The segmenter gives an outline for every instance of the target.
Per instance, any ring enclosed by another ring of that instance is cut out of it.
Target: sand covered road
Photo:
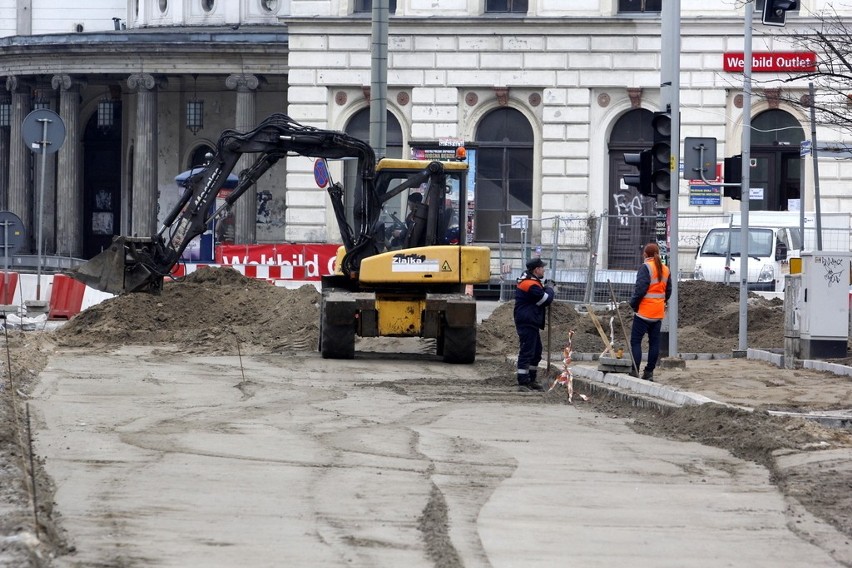
[[[560,448],[581,453],[558,454],[534,472],[554,475],[528,484],[540,491],[528,497],[537,505],[550,503],[550,490],[567,494],[566,511],[580,503],[593,510],[616,507],[587,494],[581,456],[598,452],[599,446],[575,446],[603,433],[593,427],[604,418],[620,425],[615,446],[638,431],[643,445],[652,437],[702,445],[755,467],[772,483],[763,490],[784,496],[790,538],[808,541],[845,566],[852,530],[852,445],[848,433],[823,429],[813,423],[770,416],[760,409],[827,410],[849,404],[850,380],[813,371],[787,370],[748,360],[688,361],[684,370],[657,369],[657,382],[759,410],[740,413],[713,406],[662,412],[596,393],[589,402],[568,406],[563,392],[528,397],[514,391],[514,372],[506,357],[517,349],[510,302],[492,305],[478,329],[478,363],[473,366],[447,366],[433,361],[434,342],[392,339],[358,344],[356,361],[335,366],[316,355],[318,293],[312,288],[281,290],[224,269],[198,272],[184,282],[167,285],[161,297],[136,294],[116,298],[87,310],[55,332],[8,333],[6,344],[11,373],[2,390],[0,445],[0,565],[42,567],[64,562],[87,567],[76,533],[98,535],[85,548],[94,550],[113,541],[118,529],[134,532],[137,522],[157,524],[151,517],[192,505],[155,483],[157,468],[177,456],[194,459],[235,461],[252,473],[268,464],[323,473],[339,470],[318,458],[309,465],[290,464],[279,456],[304,436],[320,457],[371,456],[373,439],[394,439],[393,458],[418,465],[413,492],[406,515],[416,510],[417,527],[400,529],[405,537],[389,548],[407,547],[417,533],[431,564],[452,567],[459,557],[469,566],[488,549],[475,519],[508,486],[514,497],[523,454]],[[736,343],[737,297],[726,287],[682,286],[681,337],[685,349],[723,351]],[[107,507],[84,523],[88,501],[80,501],[66,512],[64,498],[54,503],[51,492],[72,470],[103,475],[124,461],[111,458],[132,450],[134,458],[123,468],[131,476],[110,486],[96,477],[93,494],[118,501],[118,508]],[[224,490],[200,476],[179,487],[205,487],[198,511],[209,514],[220,498],[229,511],[226,528],[243,527],[247,515],[267,511],[282,483],[273,475],[274,490],[246,494],[259,501],[255,508],[234,497],[234,476],[215,476],[211,482],[231,482]],[[783,306],[755,298],[749,317],[750,346],[777,347],[782,339]],[[576,330],[575,344],[582,352],[598,352],[602,345],[592,324],[570,305],[558,304],[553,311],[554,345],[569,329]],[[35,532],[27,462],[25,406],[44,403],[52,410],[35,416],[36,477],[40,530]],[[142,566],[152,549],[138,550],[114,547],[101,566],[127,566],[138,552]],[[658,456],[619,449],[606,456],[622,466],[649,458],[641,471],[653,470]],[[373,561],[388,547],[359,533],[343,540],[365,544],[358,554]],[[121,506],[121,499],[149,497],[159,506],[140,518]],[[218,538],[206,541],[203,558],[232,549],[231,541],[219,540],[218,525],[202,520]],[[451,417],[458,434],[448,441],[427,431]],[[448,455],[463,464],[461,477],[436,474]],[[60,441],[42,454],[48,431],[76,438],[73,445]],[[233,456],[216,457],[215,450],[235,439],[242,444]],[[351,490],[372,487],[371,483],[349,486],[349,473],[333,483]],[[305,511],[301,501],[277,506],[277,510]],[[515,473],[505,478],[505,452],[514,460]],[[65,368],[81,356],[94,357],[77,369]],[[56,361],[57,369],[38,375],[48,361]],[[485,409],[496,415],[484,423],[477,418]],[[691,463],[664,458],[691,472]],[[274,524],[278,518],[261,513],[259,519]],[[107,441],[104,459],[93,457]],[[497,531],[505,542],[519,540]],[[570,523],[572,518],[555,517],[555,522]],[[673,496],[690,503],[691,494]],[[362,427],[375,421],[382,429]],[[295,476],[296,487],[309,487]],[[152,466],[143,461],[157,455]]]
[[[382,354],[365,354],[352,361],[325,361],[316,354],[226,356],[188,355],[168,348],[122,347],[105,354],[65,350],[54,354],[41,374],[31,402],[38,432],[37,450],[56,485],[55,503],[65,540],[74,550],[55,559],[56,566],[442,566],[555,566],[569,557],[582,566],[658,566],[665,560],[680,566],[716,566],[720,564],[841,566],[838,550],[847,538],[801,508],[791,508],[762,467],[717,448],[637,433],[604,406],[564,404],[561,397],[527,396],[505,387],[505,361],[485,359],[473,366],[449,366],[414,351],[403,360]]]

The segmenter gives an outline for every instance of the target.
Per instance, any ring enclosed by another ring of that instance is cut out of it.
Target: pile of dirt
[[[739,327],[739,288],[703,281],[683,281],[678,285],[678,348],[681,353],[729,353],[738,347]],[[561,349],[567,342],[569,331],[574,331],[572,346],[575,353],[601,353],[605,345],[585,307],[557,302],[550,307],[550,322],[542,336],[545,343],[549,334],[553,349]],[[748,347],[767,349],[782,349],[784,345],[784,315],[783,302],[779,299],[768,300],[756,294],[750,294],[748,301]],[[478,348],[480,353],[496,354],[512,352],[518,345],[513,320],[513,302],[506,302],[497,308],[478,329]],[[595,310],[596,316],[607,338],[611,338],[616,346],[625,346],[628,340],[634,312],[623,302],[617,309]]]
[[[56,332],[56,341],[60,346],[85,347],[104,345],[167,343],[179,345],[189,353],[205,352],[221,354],[242,352],[251,353],[317,349],[319,333],[319,294],[311,284],[295,289],[278,288],[262,281],[245,277],[230,268],[200,268],[178,282],[167,282],[159,296],[141,293],[118,296],[84,310]],[[683,353],[729,353],[739,345],[739,288],[701,281],[683,281],[678,286],[678,352]],[[551,307],[550,323],[542,336],[555,351],[567,344],[568,332],[574,330],[573,348],[576,353],[601,353],[604,343],[585,307],[556,301]],[[764,349],[784,349],[784,301],[749,294],[748,303],[748,347]],[[478,353],[485,355],[513,354],[517,348],[517,339],[512,316],[514,302],[503,302],[478,327]],[[634,313],[625,302],[617,308],[595,312],[606,336],[613,338],[616,346],[626,346]]]
[[[58,345],[69,347],[92,347],[105,345],[170,343],[180,345],[187,353],[202,352],[221,354],[251,353],[276,351],[316,349],[319,335],[319,294],[313,286],[306,285],[294,290],[273,286],[264,281],[248,278],[229,268],[206,267],[193,272],[179,282],[166,282],[161,295],[138,293],[116,296],[89,308],[74,317],[54,334]]]
[[[319,294],[311,284],[294,290],[272,286],[265,282],[245,277],[232,269],[207,267],[195,271],[179,282],[166,283],[161,295],[129,294],[111,298],[80,313],[56,332],[56,340],[61,346],[80,347],[123,344],[174,343],[191,352],[236,353],[237,346],[246,353],[315,349],[318,341]],[[728,353],[737,348],[739,329],[739,288],[701,281],[686,281],[679,284],[678,348],[681,353]],[[579,353],[601,353],[604,343],[585,307],[558,302],[551,306],[549,331],[542,334],[545,342],[549,336],[552,349],[560,349],[567,343],[568,333],[573,330],[573,350]],[[784,313],[782,300],[770,300],[751,294],[748,300],[748,346],[766,349],[783,349]],[[512,354],[517,348],[517,339],[512,316],[513,302],[503,302],[478,327],[478,352],[482,354]],[[618,308],[595,312],[605,334],[617,345],[625,346],[632,320],[632,311],[625,302]]]

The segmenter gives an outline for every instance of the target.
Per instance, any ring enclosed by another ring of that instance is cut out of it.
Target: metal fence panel
[[[643,245],[656,239],[657,217],[636,215],[627,218],[623,215],[610,215],[605,212],[599,216],[560,216],[537,219],[520,217],[515,223],[499,225],[500,301],[512,301],[517,282],[530,258],[541,257],[549,265],[545,276],[557,284],[557,300],[575,303],[606,303],[611,301],[610,285],[618,302],[627,301],[632,293],[637,269],[641,266]],[[683,281],[693,278],[696,255],[707,232],[715,226],[739,222],[739,213],[711,213],[707,214],[683,214],[678,216],[678,278]],[[852,234],[848,215],[828,215],[826,225],[822,229],[822,250],[852,251]],[[816,246],[816,229],[805,228],[805,250],[814,250]],[[667,242],[660,240],[661,250],[668,250]]]

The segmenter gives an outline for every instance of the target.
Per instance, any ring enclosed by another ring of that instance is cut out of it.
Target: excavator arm
[[[367,143],[338,131],[324,130],[299,124],[284,114],[273,114],[250,132],[224,131],[218,141],[215,156],[185,182],[186,189],[178,202],[166,217],[157,233],[149,237],[116,236],[110,247],[73,271],[70,275],[96,289],[117,294],[139,291],[159,293],[166,277],[192,239],[205,231],[209,223],[242,196],[258,179],[281,159],[291,154],[324,159],[357,158],[361,192],[355,198],[357,230],[353,231],[346,220],[343,188],[338,184],[330,184],[328,191],[347,255],[343,259],[344,274],[356,273],[362,259],[376,253],[372,232],[381,211],[381,198],[377,196],[374,181],[376,161],[374,152]],[[247,154],[257,155],[254,163],[242,171],[237,184],[222,206],[213,213],[209,213],[219,191],[240,159]]]

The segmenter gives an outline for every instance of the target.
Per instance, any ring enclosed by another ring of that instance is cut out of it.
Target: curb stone
[[[573,354],[570,368],[574,376],[590,386],[592,391],[601,390],[619,398],[627,399],[636,406],[664,408],[712,403],[740,408],[751,412],[755,409],[721,402],[699,394],[675,389],[661,384],[634,378],[627,374],[614,372],[605,373],[589,366],[575,365],[579,362],[595,362],[598,358],[597,354]],[[804,414],[770,410],[771,414],[800,417],[832,427],[849,427],[852,423],[852,411],[848,410],[817,412]],[[852,376],[852,367],[818,360],[796,360],[803,368],[824,371],[844,376]],[[758,349],[747,349],[747,359],[763,361],[779,367],[784,367],[784,355]],[[692,360],[731,359],[731,354],[681,354],[681,359]],[[555,366],[551,368],[557,373],[561,372]]]

